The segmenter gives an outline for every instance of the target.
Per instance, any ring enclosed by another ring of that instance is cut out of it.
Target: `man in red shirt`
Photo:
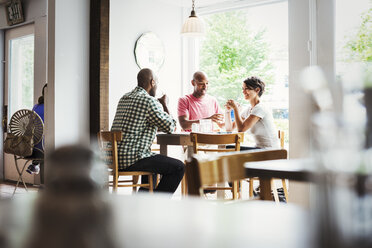
[[[191,131],[191,127],[193,123],[199,123],[199,119],[210,119],[215,122],[221,127],[223,126],[223,113],[220,108],[215,98],[211,96],[206,93],[208,88],[208,80],[207,76],[204,72],[198,71],[194,73],[193,78],[191,82],[194,88],[193,93],[180,98],[178,102],[178,119],[181,126],[183,130],[187,131]]]

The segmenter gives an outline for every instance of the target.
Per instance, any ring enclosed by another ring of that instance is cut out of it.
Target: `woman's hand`
[[[225,107],[230,110],[231,109],[237,110],[235,109],[239,108],[239,104],[234,101],[234,100],[231,99],[226,102]]]

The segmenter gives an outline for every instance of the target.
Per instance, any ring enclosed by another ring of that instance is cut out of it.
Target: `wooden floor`
[[[15,182],[6,181],[4,182],[0,182],[0,198],[11,198],[16,184]],[[21,195],[23,194],[32,193],[36,193],[38,192],[40,187],[38,186],[27,185],[28,192],[26,191],[24,187],[20,184],[17,189],[14,196],[16,197]],[[130,188],[119,188],[117,192],[117,194],[122,195],[131,195],[132,193],[132,189]],[[173,199],[181,199],[181,191],[179,186],[177,190],[175,193],[172,198]],[[110,192],[112,192],[112,190],[110,187]]]
[[[16,184],[15,182],[6,181],[4,182],[0,182],[0,198],[11,198]],[[27,185],[28,191],[28,193],[23,186],[24,185],[19,185],[16,191],[15,196],[15,197],[19,196],[23,194],[32,193],[36,193],[40,190],[40,186]],[[122,195],[131,195],[132,193],[132,189],[130,188],[118,188],[117,194]],[[174,194],[172,198],[178,200],[182,199],[180,185],[177,190]],[[205,198],[210,199],[215,199],[217,198],[217,194],[207,194],[206,193]],[[225,191],[225,198],[230,200],[231,196],[231,192],[229,191]],[[248,198],[248,192],[245,193],[247,194],[243,193],[243,198]],[[110,188],[109,192],[111,193],[112,189]]]
[[[5,181],[7,182],[1,182],[0,185],[0,198],[11,198],[13,194],[16,184],[16,183]],[[35,186],[29,185],[27,185],[28,193],[23,186],[24,185],[19,185],[15,193],[15,197],[19,195],[30,193],[37,193],[39,189],[40,188]]]

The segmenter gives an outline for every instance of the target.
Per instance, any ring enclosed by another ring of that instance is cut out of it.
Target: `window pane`
[[[34,65],[34,35],[30,35],[10,40],[9,47],[9,79],[8,100],[9,112],[8,121],[13,114],[13,113],[20,109],[32,109],[33,105]]]
[[[350,69],[350,65],[356,63],[372,62],[372,15],[371,0],[358,0],[354,1],[346,0],[337,0],[336,2],[336,39],[336,75],[339,77],[343,77]]]
[[[200,53],[200,69],[206,72],[209,78],[209,86],[208,93],[216,97],[221,107],[223,107],[228,99],[234,99],[244,106],[250,104],[244,98],[242,91],[242,84],[245,78],[252,76],[259,76],[266,84],[265,92],[260,99],[268,106],[272,108],[275,121],[277,128],[285,131],[286,140],[288,140],[288,3],[285,1],[279,3],[269,4],[232,11],[208,15],[203,17],[205,21],[207,30],[206,37],[201,43]]]

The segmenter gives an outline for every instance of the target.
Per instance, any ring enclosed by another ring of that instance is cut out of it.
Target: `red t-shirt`
[[[219,113],[223,113],[220,108],[215,98],[209,95],[205,95],[205,96],[201,98],[196,98],[191,94],[180,98],[178,102],[178,116],[184,116],[184,115],[188,116],[189,121],[190,120],[197,120],[207,118],[214,114]]]

